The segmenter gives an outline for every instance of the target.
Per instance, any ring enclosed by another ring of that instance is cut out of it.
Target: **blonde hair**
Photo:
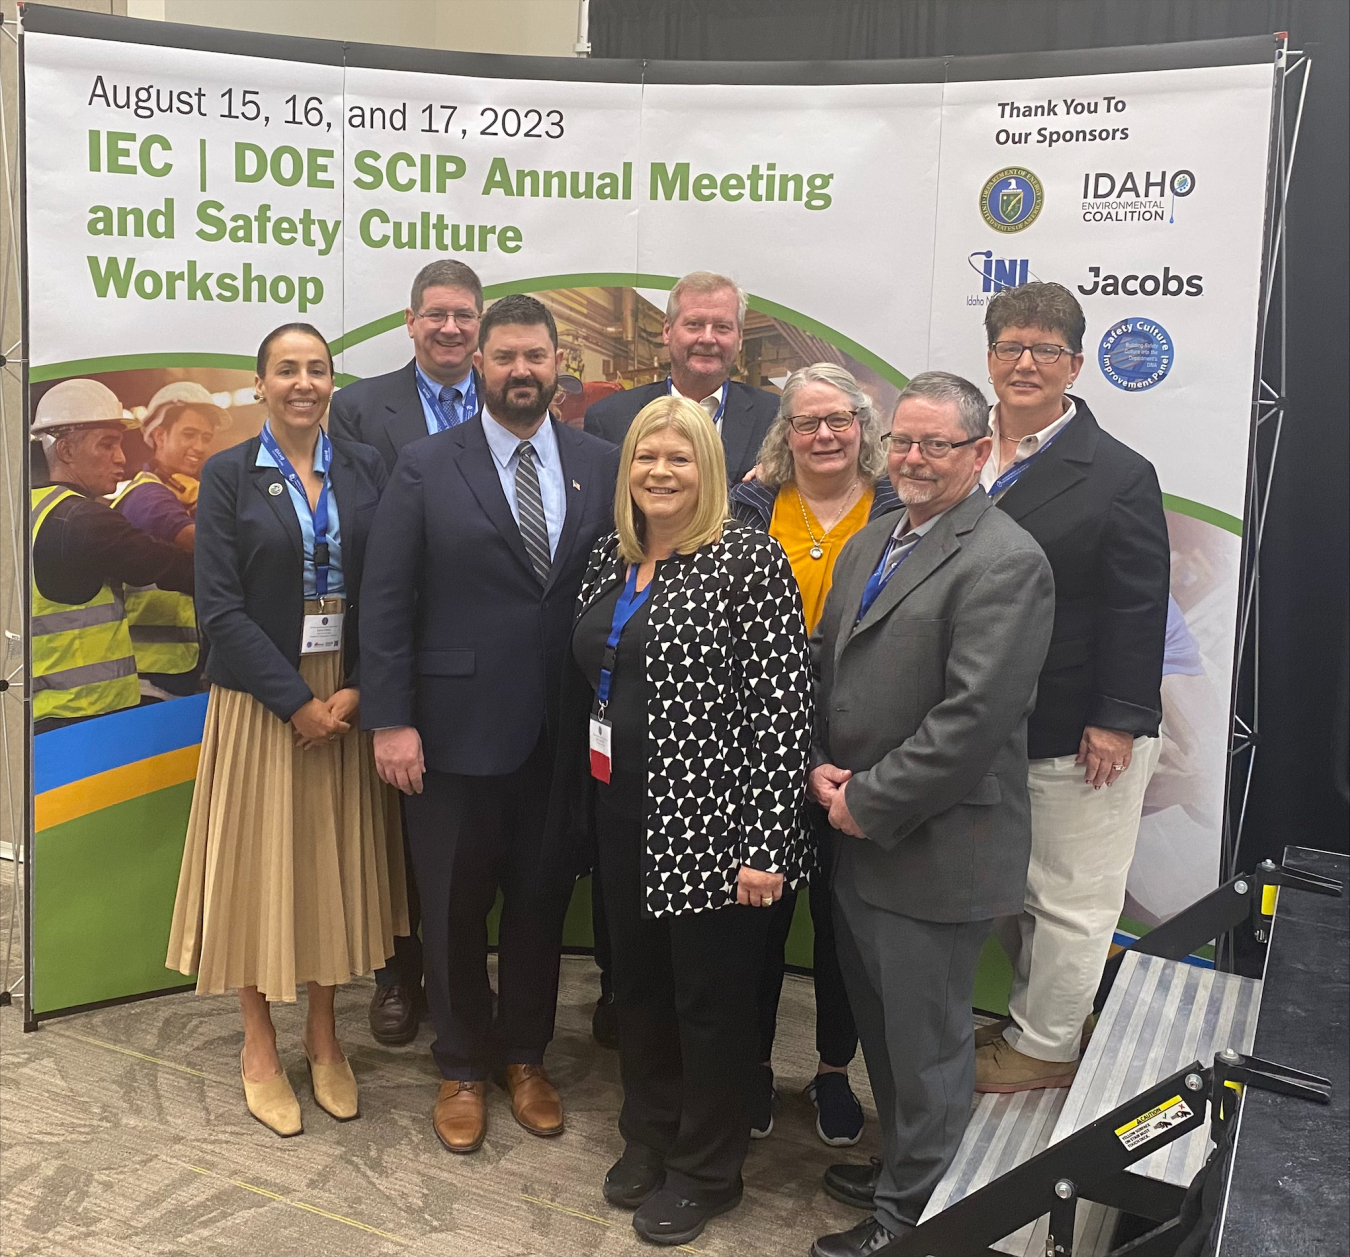
[[[747,297],[745,292],[731,277],[718,273],[702,270],[691,272],[678,280],[670,293],[666,311],[666,322],[672,325],[679,319],[682,298],[687,294],[706,296],[725,290],[733,291],[737,300],[737,328],[743,330],[747,307]]]
[[[790,375],[783,386],[778,415],[766,434],[758,455],[760,470],[759,479],[766,488],[776,488],[795,480],[795,465],[788,440],[789,422],[796,395],[808,383],[822,383],[834,388],[847,397],[850,408],[856,411],[861,434],[858,458],[858,474],[865,484],[871,484],[883,474],[886,468],[886,456],[881,437],[881,422],[871,399],[848,370],[834,363],[822,362],[801,368]]]
[[[645,561],[645,517],[633,502],[629,484],[630,469],[639,444],[656,432],[669,428],[691,445],[699,477],[697,505],[692,519],[674,547],[677,553],[688,554],[720,539],[728,511],[725,462],[721,440],[711,419],[699,404],[681,397],[666,395],[647,404],[633,420],[622,447],[614,504],[619,555],[629,564]]]

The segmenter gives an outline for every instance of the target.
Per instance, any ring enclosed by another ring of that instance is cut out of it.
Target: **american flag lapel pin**
[[[581,487],[577,480],[573,479],[571,483],[574,490],[580,491]]]

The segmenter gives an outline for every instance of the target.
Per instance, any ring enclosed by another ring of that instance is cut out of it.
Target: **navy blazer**
[[[736,381],[730,381],[721,432],[729,484],[737,484],[757,464],[760,447],[778,411],[780,396]],[[620,447],[633,420],[644,406],[668,393],[665,379],[654,383],[614,393],[595,402],[585,411],[584,426],[586,431]]]
[[[1137,736],[1157,736],[1161,717],[1160,692],[1170,577],[1170,543],[1159,482],[1151,462],[1101,429],[1084,400],[1075,395],[1076,416],[996,504],[1035,538],[1049,560],[1054,576],[1056,605],[1053,635],[1038,683],[1036,707],[1028,723],[1028,757],[1042,759],[1076,754],[1086,725],[1107,728]]]
[[[331,436],[369,445],[380,453],[388,470],[392,472],[400,452],[405,445],[428,435],[425,413],[416,381],[414,359],[396,371],[357,381],[338,390],[332,398],[329,416],[329,431]],[[483,400],[483,380],[475,371],[476,395],[480,414]]]
[[[269,493],[269,485],[286,483],[277,468],[255,465],[261,441],[256,437],[213,455],[203,467],[196,516],[195,565],[197,619],[211,642],[205,673],[214,684],[250,693],[283,721],[315,696],[297,671],[304,612],[302,531],[288,492]],[[329,477],[341,524],[343,577],[347,594],[344,645],[345,685],[358,685],[358,599],[368,535],[387,474],[377,452],[366,446],[335,438]]]
[[[566,497],[565,520],[547,585],[540,586],[504,493],[480,418],[405,445],[376,513],[362,589],[363,728],[417,726],[427,767],[442,772],[479,776],[509,774],[526,761],[545,726],[556,729],[557,701],[579,588],[593,543],[612,529],[618,453],[613,446],[552,420],[561,459]]]

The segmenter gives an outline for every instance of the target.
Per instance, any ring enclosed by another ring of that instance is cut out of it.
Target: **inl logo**
[[[1029,274],[1029,259],[1005,258],[995,258],[991,249],[971,253],[968,257],[968,264],[982,276],[982,293],[996,293],[1005,289],[1018,287],[1027,283]]]

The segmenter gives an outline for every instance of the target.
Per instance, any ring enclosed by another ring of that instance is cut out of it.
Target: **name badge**
[[[589,750],[591,775],[599,781],[609,784],[611,780],[611,743],[612,729],[611,722],[604,718],[592,717],[589,723]]]
[[[344,612],[324,614],[305,614],[304,620],[300,655],[332,652],[341,649]]]

